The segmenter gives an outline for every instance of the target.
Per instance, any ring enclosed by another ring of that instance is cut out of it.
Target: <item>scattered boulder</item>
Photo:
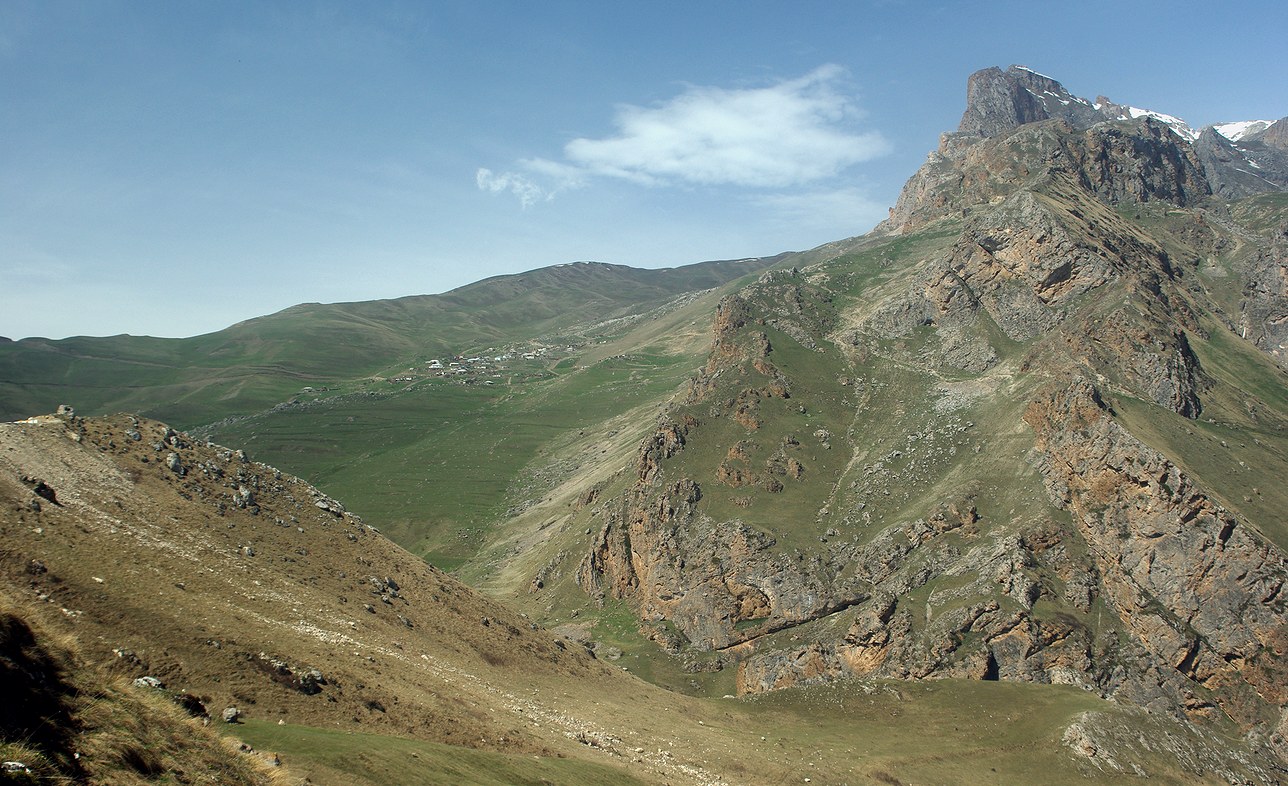
[[[237,490],[233,495],[233,502],[235,506],[240,509],[245,509],[255,505],[255,496],[253,490],[243,485],[239,485]]]
[[[280,658],[273,657],[261,652],[252,659],[255,665],[267,673],[274,682],[307,695],[315,695],[321,692],[323,687],[329,683],[321,671],[315,668],[309,669],[292,667]]]
[[[228,707],[221,712],[221,717],[224,723],[231,724],[239,723],[244,713],[237,707]]]
[[[21,480],[31,487],[33,493],[39,497],[47,501],[56,505],[62,505],[58,502],[56,491],[43,480],[39,478],[24,475]],[[39,502],[34,500],[37,507],[32,509],[39,510]]]

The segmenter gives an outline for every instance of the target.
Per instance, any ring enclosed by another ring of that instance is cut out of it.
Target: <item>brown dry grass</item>
[[[229,747],[224,739],[185,714],[163,694],[135,688],[126,680],[84,663],[81,645],[74,636],[49,624],[41,610],[24,610],[9,597],[0,595],[0,682],[5,683],[5,709],[0,752],[6,761],[24,762],[31,772],[0,776],[0,782],[75,783],[132,786],[164,782],[196,782],[258,786],[282,786],[293,781],[286,772]]]

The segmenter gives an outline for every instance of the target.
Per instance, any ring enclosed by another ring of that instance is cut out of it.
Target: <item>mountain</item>
[[[1203,129],[1195,142],[1195,148],[1210,175],[1214,193],[1231,200],[1288,188],[1288,117],[1272,123],[1227,124],[1223,127],[1242,126],[1239,131],[1227,134],[1215,126]]]
[[[1212,129],[1234,143],[1240,141],[1246,136],[1258,135],[1274,124],[1275,121],[1261,120],[1241,121],[1227,123],[1213,124]]]
[[[973,74],[960,128],[944,135],[877,231],[801,253],[750,261],[696,284],[615,300],[594,315],[530,316],[529,286],[502,288],[441,318],[466,320],[457,340],[390,351],[379,370],[314,357],[315,377],[273,376],[280,388],[195,397],[182,435],[150,421],[57,419],[5,444],[12,492],[4,521],[15,594],[59,596],[21,571],[55,533],[88,553],[129,554],[125,576],[77,575],[70,549],[49,570],[100,603],[58,624],[83,626],[103,659],[117,629],[137,636],[126,648],[176,652],[170,668],[218,706],[246,694],[307,736],[302,744],[253,717],[244,732],[289,745],[319,768],[323,726],[372,732],[382,767],[393,735],[439,744],[436,765],[477,751],[475,776],[507,765],[498,735],[539,757],[559,782],[610,776],[558,768],[605,764],[644,781],[782,783],[813,766],[819,782],[1125,781],[1146,775],[1175,782],[1281,782],[1288,773],[1288,623],[1285,619],[1288,475],[1288,194],[1273,178],[1236,179],[1260,150],[1283,150],[1284,120],[1230,139],[1214,128],[1188,134],[1172,116],[1073,96],[1055,80],[1015,66]],[[102,497],[89,517],[47,527],[29,506],[42,484],[58,494],[113,473],[137,471],[141,497]],[[168,522],[205,556],[195,560],[121,548],[125,522]],[[565,713],[577,727],[519,722],[514,684],[539,686],[541,713]],[[588,272],[634,281],[635,273],[580,266],[534,272],[560,278],[567,304]],[[150,622],[152,592],[208,632]],[[334,311],[336,335],[367,335],[364,303]],[[319,648],[308,632],[351,622],[353,649]],[[335,686],[297,697],[274,661],[297,679],[316,670]],[[213,446],[204,440],[239,446],[322,490]],[[522,314],[494,338],[472,315],[511,312]],[[518,631],[500,665],[485,656],[508,625]],[[429,674],[398,654],[421,652],[452,668]],[[422,718],[466,718],[462,738]],[[233,636],[235,659],[197,645]],[[131,395],[163,404],[169,392],[143,385]],[[670,769],[658,769],[650,751],[675,749]],[[58,393],[76,403],[99,394],[67,386]],[[291,337],[315,328],[270,321]],[[169,579],[203,589],[197,601]]]
[[[246,460],[244,453],[198,442],[157,422],[126,416],[92,420],[65,414],[1,426],[5,551],[0,563],[6,596],[40,614],[69,621],[84,662],[153,683],[195,713],[219,720],[230,706],[266,728],[280,720],[296,726],[385,734],[477,749],[483,762],[488,751],[553,757],[577,752],[577,742],[555,740],[575,722],[567,717],[555,733],[532,733],[522,721],[522,711],[546,720],[553,709],[535,694],[565,680],[592,683],[618,675],[578,646],[568,646],[395,547],[334,500],[271,467]],[[524,696],[500,689],[517,670],[531,686]],[[597,770],[583,765],[557,777],[587,778]]]
[[[577,329],[641,313],[684,293],[712,288],[772,264],[772,258],[702,263],[678,268],[647,270],[597,263],[576,263],[483,280],[445,294],[355,303],[301,305],[206,335],[183,339],[119,336],[103,338],[78,337],[54,341],[36,338],[0,343],[0,418],[12,419],[55,410],[57,405],[74,397],[83,411],[104,412],[129,410],[163,418],[185,427],[209,422],[227,415],[248,414],[290,399],[301,390],[385,375],[410,363],[524,341],[533,336],[571,332],[564,340],[578,341]]]
[[[742,694],[855,676],[946,677],[1067,684],[1193,722],[1234,723],[1281,763],[1288,731],[1288,634],[1283,598],[1288,540],[1276,478],[1287,470],[1288,383],[1282,350],[1287,203],[1280,189],[1231,206],[1214,197],[1212,169],[1192,142],[1152,114],[1127,117],[1113,108],[1076,99],[1051,79],[1017,67],[973,74],[962,124],[912,178],[884,227],[849,253],[801,270],[773,271],[720,301],[706,365],[640,446],[636,461],[578,518],[597,533],[572,574],[593,598],[627,600],[643,619],[666,625],[674,650],[718,668],[733,668]]]

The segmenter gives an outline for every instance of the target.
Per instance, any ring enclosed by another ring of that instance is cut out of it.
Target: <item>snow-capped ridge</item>
[[[1150,110],[1129,106],[1127,109],[1131,120],[1141,117],[1149,117],[1164,123],[1170,127],[1179,135],[1188,141],[1192,142],[1197,139],[1199,134],[1184,121],[1177,117]]]
[[[1250,135],[1263,131],[1276,121],[1270,120],[1251,120],[1214,124],[1212,127],[1216,132],[1231,141],[1236,142]]]
[[[1054,78],[1023,65],[1016,64],[1011,67],[1013,68],[1024,71],[1049,80],[1056,81]]]

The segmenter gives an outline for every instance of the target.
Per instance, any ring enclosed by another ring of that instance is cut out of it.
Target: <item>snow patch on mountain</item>
[[[1216,124],[1212,126],[1215,131],[1231,141],[1237,142],[1247,136],[1264,130],[1275,122],[1271,120],[1251,120]]]
[[[1176,117],[1162,113],[1135,107],[1127,107],[1131,119],[1142,117],[1150,117],[1164,123],[1170,127],[1183,138],[1192,142],[1198,137],[1198,133],[1182,120]]]

